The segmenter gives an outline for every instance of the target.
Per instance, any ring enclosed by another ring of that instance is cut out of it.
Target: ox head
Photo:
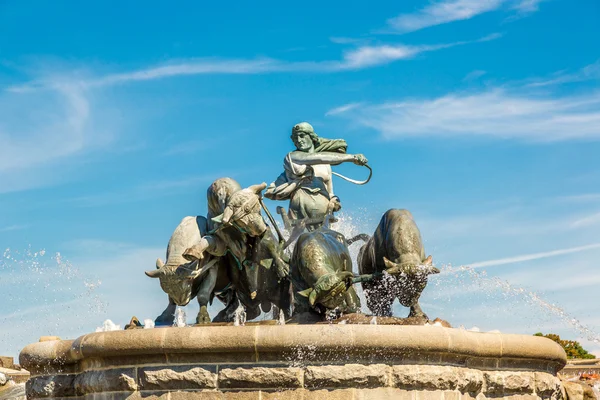
[[[266,183],[254,185],[236,192],[232,194],[222,214],[212,220],[225,226],[233,226],[242,232],[254,237],[260,236],[268,229],[262,217],[261,211],[260,198],[261,193],[266,187]]]
[[[178,306],[186,306],[190,301],[193,294],[193,286],[194,280],[198,277],[214,263],[216,259],[212,260],[202,267],[198,260],[178,265],[165,265],[163,261],[159,258],[156,263],[156,269],[144,273],[149,277],[159,279],[161,287]]]
[[[320,304],[328,309],[334,309],[342,304],[347,290],[352,283],[353,274],[348,271],[340,271],[332,273],[326,274],[320,277],[315,284],[310,288],[297,293],[308,298],[309,303],[313,308],[316,304]]]
[[[398,275],[402,274],[416,276],[421,276],[426,277],[427,275],[436,274],[440,273],[440,270],[433,265],[432,261],[432,257],[430,254],[421,264],[403,263],[395,263],[384,257],[383,258],[384,263],[386,267],[385,271],[390,275]]]

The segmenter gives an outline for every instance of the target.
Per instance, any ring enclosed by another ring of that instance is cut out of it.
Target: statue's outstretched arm
[[[367,163],[367,159],[361,154],[349,154],[329,152],[308,153],[300,151],[294,151],[289,154],[291,161],[297,164],[309,165],[324,164],[337,165],[346,162],[352,162],[358,165],[363,165]]]

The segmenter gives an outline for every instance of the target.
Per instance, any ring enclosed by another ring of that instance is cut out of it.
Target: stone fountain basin
[[[546,338],[522,335],[476,332],[432,326],[362,325],[303,325],[203,326],[180,328],[161,328],[91,333],[72,340],[56,340],[30,344],[20,353],[20,363],[32,373],[27,385],[28,398],[133,399],[137,398],[278,399],[417,399],[421,398],[446,399],[524,396],[528,399],[560,398],[562,389],[556,374],[566,363],[566,355],[559,345]]]

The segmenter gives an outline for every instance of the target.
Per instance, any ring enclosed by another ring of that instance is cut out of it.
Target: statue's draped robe
[[[291,158],[291,152],[284,158],[284,172],[267,189],[265,196],[273,200],[290,200],[294,198],[294,203],[300,206],[294,207],[290,206],[290,213],[293,218],[306,218],[309,216],[304,214],[304,209],[303,204],[311,203],[315,196],[323,196],[330,201],[330,195],[325,184],[321,178],[315,177],[312,167],[305,165],[293,162]],[[315,149],[315,153],[331,152],[334,153],[346,153],[347,147],[346,141],[342,139],[331,139],[319,138],[319,144]]]

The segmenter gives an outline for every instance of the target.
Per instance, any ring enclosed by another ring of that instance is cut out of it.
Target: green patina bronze
[[[163,290],[169,294],[169,306],[156,321],[169,323],[175,305],[185,305],[196,295],[201,306],[198,323],[207,323],[209,319],[206,304],[216,296],[225,303],[225,309],[212,321],[233,321],[235,310],[243,306],[249,320],[274,308],[274,318],[279,317],[279,309],[287,319],[293,314],[308,313],[329,317],[347,313],[360,312],[360,302],[353,285],[360,282],[367,292],[368,305],[376,315],[388,315],[392,312],[388,305],[395,297],[411,309],[411,315],[424,316],[417,301],[427,281],[427,275],[438,272],[431,264],[431,258],[425,258],[419,231],[409,212],[389,210],[372,238],[364,233],[348,240],[333,228],[333,213],[341,209],[340,199],[334,194],[332,180],[335,175],[356,184],[366,184],[372,175],[365,155],[348,153],[346,140],[320,138],[306,121],[293,126],[291,137],[297,149],[284,156],[284,171],[271,185],[259,184],[243,189],[231,178],[218,178],[207,190],[208,217],[186,217],[172,236],[167,254],[167,263],[157,260],[157,270],[147,272],[148,276],[160,278]],[[262,198],[264,189],[266,198],[278,201],[289,201],[289,213],[278,207],[290,236],[286,237],[277,227]],[[369,178],[364,181],[356,181],[332,172],[332,166],[349,162],[369,168]],[[360,275],[354,275],[348,245],[358,240],[366,241],[359,257]],[[291,244],[295,245],[292,255],[284,249]],[[265,221],[263,210],[271,225]]]
[[[339,198],[334,194],[332,177],[333,177],[331,166],[349,162],[359,165],[367,165],[367,159],[361,154],[347,154],[347,142],[342,139],[330,139],[320,138],[309,123],[303,122],[293,126],[291,137],[296,149],[285,156],[283,164],[284,170],[274,182],[270,184],[265,193],[265,197],[274,200],[289,200],[289,212],[288,217],[292,220],[304,220],[308,222],[304,225],[309,229],[315,229],[322,225],[326,215],[342,209]]]

